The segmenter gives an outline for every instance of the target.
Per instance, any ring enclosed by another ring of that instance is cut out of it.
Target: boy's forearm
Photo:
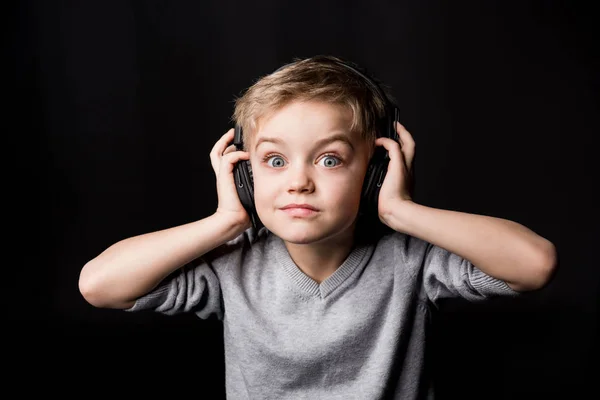
[[[524,226],[512,221],[493,217],[433,208],[417,204],[411,201],[404,201],[394,208],[392,215],[383,216],[388,225],[395,230],[416,237],[443,248],[470,261],[474,265],[490,276],[503,280],[514,289],[521,291],[538,289],[546,284],[556,265],[556,252],[553,244]]]
[[[79,287],[82,294],[89,303],[97,307],[108,308],[130,308],[136,299],[150,291],[172,272],[196,258],[201,256],[243,232],[243,227],[217,214],[214,214],[201,220],[171,228],[125,239],[114,244],[84,266],[80,274]]]

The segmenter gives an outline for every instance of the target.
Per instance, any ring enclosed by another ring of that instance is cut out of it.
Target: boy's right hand
[[[235,184],[233,173],[234,165],[241,160],[249,160],[249,152],[237,151],[235,145],[232,144],[234,136],[234,129],[232,128],[223,135],[214,145],[210,153],[210,159],[216,177],[218,200],[217,214],[221,215],[246,229],[251,226],[251,221],[247,212],[240,201]]]

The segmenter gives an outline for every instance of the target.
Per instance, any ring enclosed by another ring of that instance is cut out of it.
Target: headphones
[[[367,218],[378,218],[378,195],[386,174],[389,162],[389,156],[384,147],[376,146],[374,154],[369,163],[363,184],[360,203],[359,216],[367,216]],[[395,123],[399,121],[399,109],[385,93],[372,77],[355,65],[345,61],[330,60],[351,71],[364,80],[367,84],[385,103],[385,113],[377,122],[376,137],[387,137],[399,142],[399,137],[395,128]],[[249,215],[256,232],[264,226],[260,220],[256,211],[254,199],[254,186],[251,165],[249,160],[239,160],[234,167],[234,178],[238,195],[242,204]],[[235,127],[234,144],[237,150],[243,150],[243,133],[241,127],[237,123]],[[286,64],[278,69],[274,73],[290,65]]]

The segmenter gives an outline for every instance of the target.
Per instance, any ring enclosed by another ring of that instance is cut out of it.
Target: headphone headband
[[[338,59],[327,58],[327,61],[334,63],[347,69],[351,71],[363,79],[379,96],[386,104],[386,108],[389,110],[397,107],[395,105],[381,87],[369,73],[367,73],[365,69],[360,67],[354,63]],[[296,63],[292,62],[284,65],[275,70],[272,74],[276,73],[283,69]]]

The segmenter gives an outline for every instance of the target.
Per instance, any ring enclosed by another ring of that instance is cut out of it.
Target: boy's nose
[[[314,183],[312,179],[309,175],[304,167],[297,167],[290,170],[290,173],[288,183],[288,191],[295,192],[314,191]]]

